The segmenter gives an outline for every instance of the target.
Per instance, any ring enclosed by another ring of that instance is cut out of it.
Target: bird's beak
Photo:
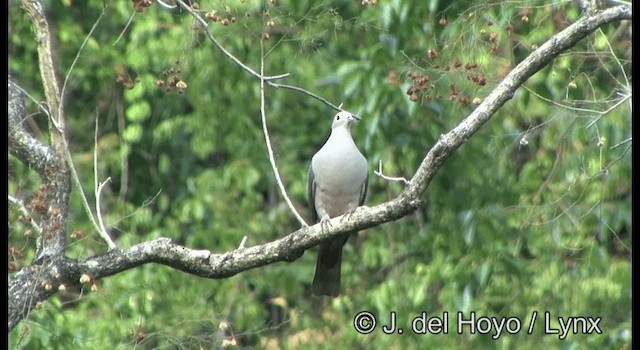
[[[350,115],[350,118],[355,121],[360,121],[360,117],[359,117],[355,115]]]

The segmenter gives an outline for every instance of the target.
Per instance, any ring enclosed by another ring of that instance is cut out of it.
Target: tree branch
[[[320,224],[304,227],[278,240],[260,245],[249,247],[241,247],[227,253],[215,254],[207,250],[195,250],[174,243],[168,238],[162,238],[138,244],[126,249],[115,248],[104,254],[81,260],[63,259],[48,261],[43,265],[27,267],[18,272],[9,282],[9,331],[39,303],[54,294],[62,284],[66,286],[86,284],[88,282],[80,282],[85,274],[93,280],[113,275],[147,263],[159,263],[198,276],[208,278],[226,278],[247,270],[280,261],[292,261],[300,257],[305,250],[316,245],[322,241],[343,233],[364,229],[401,218],[421,205],[421,201],[401,195],[398,198],[371,208],[362,207],[344,220],[342,216],[331,219],[330,229],[324,231]]]
[[[286,89],[299,92],[309,96],[318,100],[337,111],[341,111],[343,109],[339,106],[335,105],[326,99],[318,95],[306,90],[296,86],[291,85],[274,83],[271,81],[267,81],[267,84],[277,89]]]
[[[36,225],[37,241],[36,262],[48,257],[61,256],[66,248],[66,227],[70,189],[68,175],[64,162],[59,159],[51,148],[32,136],[25,128],[23,121],[26,117],[23,92],[9,77],[8,90],[8,147],[11,154],[38,173],[42,180],[41,194],[38,201],[47,205],[37,205],[35,210],[40,217],[40,225]],[[30,213],[32,225],[34,224],[32,213]]]
[[[323,230],[320,224],[301,228],[277,240],[256,246],[238,248],[230,252],[215,254],[207,250],[195,250],[173,243],[167,238],[161,238],[133,246],[127,249],[115,249],[107,253],[77,262],[79,270],[95,278],[100,278],[112,275],[146,263],[160,263],[204,278],[225,278],[253,268],[281,261],[292,261],[300,257],[305,250],[312,247],[325,240],[343,233],[361,230],[399,219],[420,206],[422,201],[402,196],[374,207],[362,207],[346,219],[341,216],[331,219],[331,228]]]

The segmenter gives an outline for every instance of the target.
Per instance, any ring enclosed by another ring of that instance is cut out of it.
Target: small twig
[[[611,107],[604,111],[598,111],[598,110],[569,106],[555,101],[545,97],[537,93],[531,89],[523,85],[523,88],[537,97],[556,106],[577,112],[582,112],[591,113],[599,116],[585,127],[588,128],[592,126],[597,122],[604,116],[628,100],[633,96],[631,95],[625,95]]]
[[[94,23],[88,34],[86,35],[71,64],[62,86],[60,96],[60,101],[58,113],[58,116],[62,116],[63,111],[62,110],[64,105],[63,101],[67,85],[67,84],[75,66],[78,61],[81,54],[87,43],[103,17],[104,17],[105,13],[105,9],[103,6],[102,12],[98,18]],[[59,131],[63,133],[64,125],[61,125],[62,129]],[[63,121],[65,119],[59,118]],[[54,120],[54,125],[56,124]]]
[[[179,8],[178,7],[178,6],[174,4],[169,4],[162,0],[156,0],[159,5],[164,8],[168,10],[173,11]]]
[[[98,119],[96,116],[96,123],[94,135],[94,183],[96,184],[95,191],[96,211],[96,215],[98,222],[98,233],[103,240],[107,243],[109,249],[114,249],[117,247],[108,234],[103,221],[101,207],[101,193],[105,185],[110,182],[111,178],[109,176],[104,182],[98,183],[98,134],[99,126]]]
[[[628,152],[631,149],[632,145],[628,145],[626,149],[624,149],[618,158],[610,162],[606,166],[602,167],[601,167],[600,171],[603,172],[603,171],[608,172],[608,169],[621,160]],[[624,140],[623,143],[620,143],[617,145],[616,146],[620,145],[624,143]]]
[[[632,141],[632,138],[631,137],[627,139],[618,143],[617,144],[610,147],[610,149],[614,149],[620,146],[630,142]]]
[[[182,0],[175,0],[184,9],[188,12],[204,27],[204,31],[207,36],[212,43],[226,56],[243,69],[255,77],[259,79],[267,81],[272,80],[276,80],[284,78],[290,75],[286,73],[275,76],[268,76],[266,77],[254,71],[254,70],[247,66],[232,54],[224,48],[210,32],[208,23],[194,10]]]
[[[113,43],[112,46],[115,46],[125,34],[126,33],[128,32],[128,29],[132,22],[136,14],[135,10],[132,15],[129,18],[129,19],[125,25],[125,26],[121,31],[119,35]]]
[[[82,184],[80,180],[77,172],[73,163],[70,152],[66,152],[66,159],[70,169],[72,176],[74,182],[79,191],[79,192],[83,206],[88,217],[91,222],[96,230],[100,233],[100,227],[96,221],[92,212],[87,198],[82,187]]]
[[[379,163],[379,167],[377,171],[374,171],[374,174],[386,180],[391,181],[402,182],[406,185],[410,183],[409,182],[406,178],[402,177],[393,177],[387,176],[383,174],[382,166],[382,162],[380,159]]]
[[[241,241],[238,247],[238,249],[242,249],[245,248],[245,245],[248,238],[249,237],[245,235]]]
[[[11,80],[10,79],[9,83],[19,90],[37,106],[49,119],[51,116],[47,106],[46,102],[39,101],[35,99],[35,97],[30,94],[24,89],[15,82]]]
[[[42,228],[38,225],[30,214],[26,207],[22,201],[10,195],[8,195],[8,200],[18,207],[18,208],[22,213],[24,216],[29,218],[29,222],[31,226],[35,229],[38,234],[42,234]]]
[[[288,196],[285,188],[282,182],[276,163],[271,143],[266,121],[265,94],[264,90],[265,80],[261,78],[260,83],[260,111],[263,131],[268,152],[269,160],[277,183],[281,193],[287,204],[296,218],[304,228],[308,225],[298,212]],[[260,42],[261,57],[260,62],[260,77],[264,76],[264,47],[262,39]]]
[[[596,123],[603,117],[611,111],[631,98],[631,95],[625,95],[622,99],[606,110],[602,112],[598,112],[599,116],[588,124],[585,128],[588,128],[592,126]]]
[[[109,247],[109,249],[115,249],[116,247],[115,243],[112,240],[108,234],[104,225],[101,211],[101,207],[100,203],[101,193],[105,185],[111,181],[111,179],[109,176],[105,181],[100,183],[97,187],[96,194],[96,214],[98,221],[99,226],[101,231],[98,231],[99,235],[105,240]]]
[[[330,107],[338,111],[342,111],[341,106],[337,106],[333,104],[324,98],[320,96],[299,87],[283,84],[279,84],[268,81],[267,84],[277,89],[287,89],[295,91],[300,92],[316,99],[324,103]]]

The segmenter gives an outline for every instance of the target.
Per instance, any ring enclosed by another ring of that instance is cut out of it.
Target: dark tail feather
[[[349,235],[347,235],[342,239],[336,239],[327,243],[320,244],[319,249],[315,273],[312,285],[312,291],[314,295],[321,296],[325,295],[334,297],[340,295],[341,263],[342,249]]]

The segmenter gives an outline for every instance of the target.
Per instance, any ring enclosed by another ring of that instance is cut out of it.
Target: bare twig
[[[67,164],[69,164],[69,168],[71,172],[74,183],[79,192],[81,200],[87,216],[96,230],[100,233],[101,229],[93,214],[87,198],[82,188],[82,184],[80,180],[79,176],[73,164],[73,160],[71,156],[70,152],[67,152],[66,157]]]
[[[238,249],[242,249],[245,248],[246,243],[248,239],[248,237],[246,234],[242,239],[238,247]]]
[[[156,0],[160,6],[161,6],[168,10],[175,10],[179,7],[177,5],[173,4],[166,3],[165,1],[161,0]]]
[[[38,234],[42,234],[42,229],[35,221],[31,215],[22,201],[10,195],[8,195],[8,200],[14,204],[21,212],[25,217],[28,217],[29,224],[35,229]]]
[[[374,174],[386,180],[391,181],[402,182],[406,185],[410,183],[409,182],[406,178],[402,177],[392,177],[384,175],[382,170],[383,166],[382,164],[382,160],[380,160],[379,163],[379,167],[377,171],[374,171]]]
[[[610,107],[603,111],[578,107],[569,106],[555,101],[551,99],[545,97],[539,94],[524,85],[523,88],[525,89],[537,97],[558,107],[559,107],[576,112],[581,112],[590,113],[598,116],[593,120],[587,124],[586,128],[590,128],[596,123],[603,117],[618,107],[622,104],[631,99],[632,95],[630,94],[622,95],[622,98],[615,103]]]
[[[632,139],[631,137],[614,145],[610,147],[610,149],[614,149],[632,141]]]
[[[95,142],[94,155],[94,164],[96,191],[96,211],[97,221],[94,216],[83,188],[78,174],[74,164],[66,138],[63,136],[61,140],[64,145],[64,153],[75,184],[77,188],[87,215],[100,236],[105,240],[110,250],[116,247],[114,243],[108,235],[103,224],[100,209],[100,204],[99,189],[97,177],[97,141],[98,123],[96,118]],[[65,93],[67,84],[75,66],[83,50],[105,13],[103,10],[82,43],[70,67],[63,84],[61,96]],[[63,104],[61,103],[58,112],[61,116],[62,112]],[[64,136],[64,130],[60,130],[62,131]]]
[[[628,100],[633,96],[629,95],[623,95],[622,99],[617,101],[613,106],[604,111],[599,111],[599,110],[577,107],[571,106],[564,104],[558,102],[548,98],[541,95],[529,88],[523,85],[523,88],[535,96],[558,107],[572,111],[577,112],[581,112],[594,114],[599,116],[596,122],[603,116],[610,112],[621,104]],[[593,121],[588,124],[587,128],[593,125]]]
[[[99,235],[105,240],[111,250],[116,248],[115,244],[112,240],[108,234],[103,221],[101,210],[101,203],[100,201],[101,197],[101,193],[105,185],[110,182],[111,178],[109,176],[105,181],[101,182],[97,187],[95,197],[96,195],[96,208],[98,223],[100,228]]]
[[[264,90],[265,80],[261,78],[260,83],[260,109],[263,131],[268,152],[269,160],[277,183],[281,193],[285,201],[296,218],[303,227],[309,226],[300,215],[291,201],[282,182],[276,163],[271,143],[266,121],[265,94]],[[264,77],[264,47],[262,39],[260,42],[261,54],[260,76]]]
[[[125,34],[126,33],[128,32],[128,29],[136,15],[136,12],[133,12],[129,18],[126,24],[122,30],[121,30],[119,35],[116,39],[112,44],[112,46],[115,46]]]
[[[596,123],[603,117],[610,112],[631,98],[631,95],[625,95],[624,97],[612,106],[606,110],[601,112],[598,112],[599,116],[590,122],[586,127],[587,128],[591,127],[592,126]]]
[[[112,179],[109,177],[103,182],[99,183],[98,178],[99,171],[98,164],[98,138],[99,122],[96,115],[96,122],[94,136],[94,171],[95,197],[96,215],[98,222],[98,233],[101,237],[108,245],[109,249],[113,249],[117,247],[110,237],[104,225],[101,208],[101,194],[102,190],[107,183]]]
[[[67,85],[67,84],[76,64],[78,61],[81,54],[87,43],[103,17],[104,17],[105,13],[105,9],[104,6],[100,15],[94,23],[88,34],[86,35],[75,56],[70,66],[67,74],[63,83],[60,95],[62,101],[64,97]],[[63,111],[62,112],[63,104],[61,101],[59,108],[58,115],[62,115]],[[68,147],[65,148],[68,150]]]
[[[342,110],[341,105],[337,106],[333,104],[324,98],[318,95],[296,86],[289,85],[283,84],[279,84],[268,81],[267,84],[275,88],[280,89],[286,89],[295,91],[300,92],[316,99],[322,102],[335,110],[340,111]]]
[[[40,110],[49,118],[51,117],[47,106],[45,102],[41,101],[39,101],[27,91],[20,86],[15,82],[9,79],[9,83],[17,89],[27,97],[36,105],[37,105]]]

